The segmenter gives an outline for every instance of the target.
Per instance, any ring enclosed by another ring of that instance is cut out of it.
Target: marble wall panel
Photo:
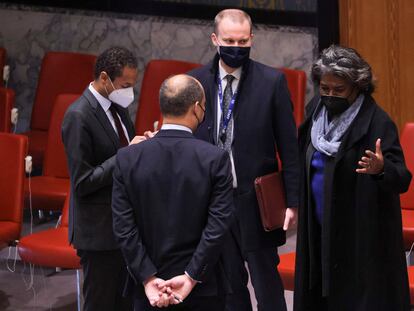
[[[136,90],[136,95],[138,99],[142,75],[146,63],[151,59],[177,59],[205,64],[213,57],[216,50],[210,42],[210,35],[213,26],[212,22],[193,19],[184,19],[137,15],[130,15],[74,10],[44,9],[0,4],[0,46],[6,47],[8,55],[8,63],[11,67],[11,78],[8,86],[16,90],[16,105],[21,112],[17,132],[25,131],[29,128],[31,110],[34,97],[42,58],[47,50],[68,51],[97,54],[114,45],[121,45],[134,51],[138,58],[140,75]],[[309,71],[312,61],[317,57],[317,40],[316,29],[307,29],[295,27],[283,27],[259,25],[254,28],[254,44],[251,55],[256,60],[275,67],[287,67]],[[313,94],[313,86],[308,82],[307,93],[307,101]],[[135,102],[130,108],[131,116],[134,120],[137,107]]]

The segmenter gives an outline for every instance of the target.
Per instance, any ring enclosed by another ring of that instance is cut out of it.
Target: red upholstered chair
[[[35,166],[40,166],[43,160],[44,152],[46,148],[47,138],[53,105],[58,94],[68,93],[79,94],[83,92],[88,85],[93,79],[94,67],[96,56],[76,53],[62,52],[48,52],[44,57],[41,67],[31,118],[31,130],[25,134],[29,137],[29,153],[33,158],[33,162]]]
[[[81,96],[77,94],[59,94],[56,98],[51,119],[43,165],[43,175],[26,178],[25,188],[26,206],[28,206],[29,200],[29,191],[31,189],[32,203],[33,209],[50,210],[61,210],[70,187],[70,183],[64,147],[61,137],[61,127],[64,115],[69,105]],[[30,189],[29,188],[30,181]]]
[[[304,113],[306,90],[306,74],[304,71],[285,68],[280,68],[285,74],[287,80],[288,86],[290,93],[292,102],[294,107],[294,112],[293,110],[295,120],[297,127],[302,123],[304,117]]]
[[[6,50],[4,48],[0,47],[0,86],[3,86],[3,69],[6,64]]]
[[[294,252],[292,253],[281,254],[280,257],[280,262],[277,268],[279,272],[283,282],[285,290],[288,290],[293,291],[294,289],[295,266],[295,253]]]
[[[147,65],[144,74],[135,122],[135,126],[137,135],[141,135],[148,130],[154,131],[154,122],[159,120],[160,116],[159,99],[159,90],[162,83],[165,79],[172,75],[184,73],[201,66],[200,64],[191,63],[182,61],[172,60],[151,60]]]
[[[414,183],[411,181],[408,191],[400,196],[401,202],[402,213],[403,233],[404,243],[406,250],[409,250],[414,242]],[[402,131],[400,139],[404,154],[407,167],[412,172],[414,172],[414,123],[406,123]]]
[[[65,201],[59,226],[57,228],[53,228],[34,233],[24,237],[22,237],[18,244],[18,251],[19,255],[23,261],[38,265],[55,268],[56,267],[68,269],[80,269],[80,258],[77,256],[76,251],[70,244],[68,240],[68,225],[69,203],[69,194]]]
[[[24,158],[27,154],[28,142],[26,137],[22,135],[16,135],[5,133],[0,133],[0,191],[0,247],[8,245],[15,240],[19,239],[21,230],[24,192],[25,164]]]
[[[37,265],[53,268],[73,269],[77,269],[77,278],[78,310],[80,310],[80,280],[79,275],[80,263],[80,259],[77,255],[75,250],[72,245],[69,244],[68,235],[69,194],[65,201],[59,226],[57,228],[53,228],[31,234],[22,238],[21,239],[18,244],[18,252],[22,261]]]
[[[14,105],[15,97],[15,93],[12,89],[0,87],[0,132],[10,132],[11,126],[11,111]]]
[[[410,296],[411,306],[413,306],[414,304],[414,266],[410,266],[406,268],[408,268],[409,286]]]

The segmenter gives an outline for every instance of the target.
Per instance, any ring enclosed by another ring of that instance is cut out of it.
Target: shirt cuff
[[[183,272],[185,273],[185,275],[195,282],[198,283],[203,283],[201,281],[195,280],[192,276],[191,277],[187,271]]]

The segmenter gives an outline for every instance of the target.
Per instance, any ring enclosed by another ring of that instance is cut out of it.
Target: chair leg
[[[78,269],[76,270],[77,284],[77,310],[80,311],[81,311],[81,298],[80,281],[80,270]]]

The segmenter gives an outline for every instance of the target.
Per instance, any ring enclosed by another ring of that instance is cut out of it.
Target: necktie
[[[231,151],[232,137],[233,119],[233,115],[229,122],[225,133],[223,133],[224,121],[224,117],[227,113],[233,96],[232,83],[235,77],[231,75],[227,75],[224,77],[227,81],[227,83],[224,91],[223,98],[222,110],[220,126],[219,131],[219,135],[218,146],[223,149],[230,153]]]
[[[126,137],[123,129],[121,123],[120,119],[117,113],[117,109],[116,104],[112,103],[109,109],[113,117],[116,129],[118,133],[120,145],[120,147],[124,147],[129,145],[128,141]]]

